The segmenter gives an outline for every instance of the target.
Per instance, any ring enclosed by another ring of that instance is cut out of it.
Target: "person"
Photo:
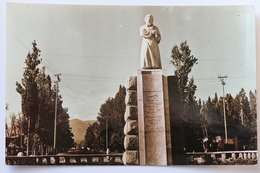
[[[17,155],[18,156],[24,156],[24,155],[21,148],[20,150],[19,148],[19,151]]]
[[[108,156],[110,153],[110,151],[108,147],[106,151],[107,157],[108,162],[110,159],[110,157]]]
[[[159,31],[158,27],[153,25],[154,18],[153,17],[151,14],[149,14],[145,16],[144,21],[145,21],[145,25],[141,26],[140,29],[140,35],[143,37],[141,49],[141,68],[144,69],[162,69],[162,67],[159,49],[158,43],[159,44],[161,39],[161,35]]]

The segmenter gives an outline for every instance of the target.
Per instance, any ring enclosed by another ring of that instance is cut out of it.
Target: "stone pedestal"
[[[154,70],[148,69],[150,70],[138,70],[137,75],[137,94],[138,102],[137,100],[138,112],[138,127],[139,149],[139,159],[140,165],[172,165],[171,146],[170,124],[169,109],[168,96],[167,77],[162,75],[162,70],[158,69]]]
[[[125,120],[124,135],[125,133],[124,145],[125,151],[123,155],[123,163],[126,165],[139,165],[138,148],[138,124],[137,119],[138,121],[137,108],[137,95],[136,91],[137,89],[136,76],[132,76],[128,78],[126,88],[126,96],[125,100],[126,108],[125,114],[124,116]]]

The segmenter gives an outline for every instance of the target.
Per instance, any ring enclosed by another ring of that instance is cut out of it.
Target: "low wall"
[[[209,161],[210,160],[220,160],[224,161],[228,159],[232,159],[234,160],[241,159],[248,160],[252,159],[253,160],[257,160],[258,158],[258,151],[256,150],[248,150],[246,151],[229,151],[211,152],[190,152],[186,153],[188,162],[198,162],[198,164]]]
[[[123,165],[122,158],[123,154],[83,154],[79,155],[49,155],[29,156],[6,156],[6,164],[9,165],[75,165]]]

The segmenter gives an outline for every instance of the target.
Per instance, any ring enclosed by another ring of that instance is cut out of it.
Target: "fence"
[[[188,162],[191,161],[189,162],[197,161],[198,163],[203,162],[208,159],[214,159],[212,160],[222,159],[220,160],[231,159],[235,160],[238,159],[242,159],[246,160],[253,159],[258,159],[258,154],[257,150],[249,150],[245,151],[229,151],[211,152],[189,152],[185,154],[187,154]],[[203,160],[204,159],[206,160]]]
[[[9,165],[45,165],[43,164],[50,165],[100,165],[123,165],[122,158],[122,154],[80,154],[78,155],[45,155],[25,156],[6,156],[6,164]]]

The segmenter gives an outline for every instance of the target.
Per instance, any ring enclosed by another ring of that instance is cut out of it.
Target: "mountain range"
[[[70,122],[70,127],[72,128],[72,132],[74,135],[74,143],[75,141],[78,145],[83,139],[84,141],[86,131],[89,126],[95,122],[97,121],[95,120],[88,120],[84,121],[77,119],[71,119]]]

